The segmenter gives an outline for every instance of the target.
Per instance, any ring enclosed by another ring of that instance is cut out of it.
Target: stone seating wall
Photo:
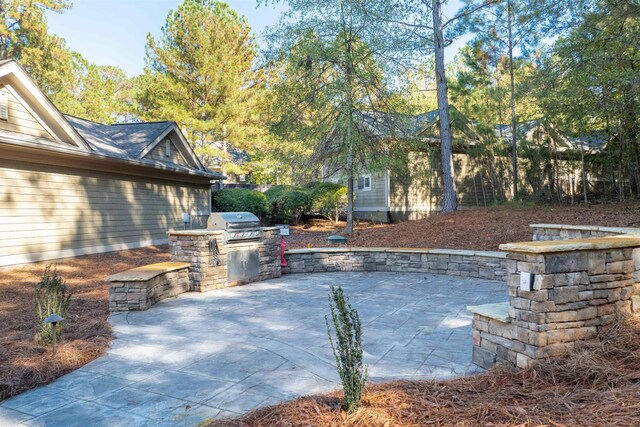
[[[531,224],[533,236],[532,241],[547,241],[590,238],[625,235],[640,235],[640,229],[636,228],[622,227],[587,226],[581,225],[548,224]]]
[[[161,300],[189,291],[189,263],[179,262],[164,262],[136,268],[112,275],[105,279],[110,284],[109,291],[109,311],[128,311],[145,310]]]
[[[282,268],[282,274],[326,272],[340,272],[368,271],[446,274],[456,276],[478,278],[493,280],[506,280],[506,253],[501,252],[438,249],[364,248],[313,248],[311,249],[296,249],[285,251],[285,258],[288,266]]]

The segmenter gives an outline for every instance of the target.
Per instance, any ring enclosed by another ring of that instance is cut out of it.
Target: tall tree
[[[0,59],[16,59],[37,82],[40,88],[56,102],[57,95],[64,92],[64,86],[71,74],[72,54],[67,48],[63,39],[48,33],[45,11],[51,11],[61,13],[71,7],[71,2],[64,0],[0,0]]]
[[[396,49],[406,49],[410,54],[408,65],[415,61],[417,52],[434,54],[434,67],[439,118],[440,147],[443,191],[442,212],[452,212],[457,210],[458,204],[454,170],[451,126],[448,89],[444,51],[451,41],[447,36],[449,28],[461,18],[472,14],[498,0],[488,0],[472,9],[464,10],[449,19],[443,17],[442,8],[447,0],[381,0],[373,2],[369,5],[369,12],[381,23],[387,24],[388,30],[388,37],[392,39],[392,43]]]
[[[471,0],[463,0],[464,5],[460,12],[461,19],[453,33],[458,34],[465,32],[474,34],[474,43],[482,45],[486,51],[495,52],[505,56],[508,60],[510,99],[509,97],[511,130],[513,191],[513,198],[518,197],[518,164],[517,157],[518,123],[516,101],[516,61],[518,52],[523,57],[527,57],[531,52],[539,47],[542,41],[562,33],[573,26],[579,18],[581,12],[590,0],[507,0],[501,1]]]
[[[147,119],[176,120],[196,152],[207,165],[216,164],[222,154],[216,143],[229,142],[240,147],[246,147],[262,130],[259,104],[263,85],[261,73],[253,67],[257,49],[253,34],[246,19],[240,16],[225,3],[212,0],[185,0],[178,8],[170,12],[159,40],[147,35],[147,66],[143,75],[136,80],[136,96],[140,116]]]
[[[316,154],[315,159],[323,163],[332,171],[341,171],[347,179],[348,199],[346,233],[351,234],[353,230],[354,181],[358,170],[371,165],[372,158],[381,155],[379,140],[371,134],[371,128],[367,126],[365,116],[374,121],[382,120],[386,94],[382,70],[376,60],[384,47],[383,33],[365,12],[366,3],[359,0],[345,0],[337,2],[319,2],[308,0],[287,0],[288,10],[270,37],[275,59],[283,68],[280,81],[275,84],[278,102],[277,107],[282,113],[275,125],[276,130],[292,139],[304,141],[311,146]]]
[[[613,191],[621,201],[630,195],[640,196],[640,37],[640,4],[629,0],[602,0],[585,14],[583,22],[567,35],[559,39],[548,56],[541,63],[537,78],[531,82],[531,86],[543,109],[564,133],[578,137],[583,149],[598,148],[606,141],[606,151],[599,157],[605,169],[603,175],[614,179]],[[586,174],[583,168],[583,191],[586,190]]]

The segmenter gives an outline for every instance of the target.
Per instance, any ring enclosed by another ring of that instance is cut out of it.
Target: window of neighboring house
[[[165,157],[170,158],[171,156],[171,141],[167,139],[165,142]]]
[[[371,191],[371,176],[372,175],[369,174],[365,175],[360,175],[358,178],[358,184],[357,186],[358,190],[365,191]]]
[[[239,174],[239,181],[243,183],[246,181],[246,176],[245,174],[241,174],[240,176]]]

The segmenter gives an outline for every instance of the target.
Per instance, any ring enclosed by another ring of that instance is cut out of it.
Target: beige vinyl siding
[[[25,135],[53,140],[55,139],[40,123],[31,113],[6,87],[1,87],[0,91],[7,94],[8,98],[8,120],[0,119],[0,129],[20,134]]]
[[[385,192],[385,176],[384,172],[371,172],[373,173],[360,174],[359,176],[370,175],[371,179],[371,190],[358,190],[358,178],[357,176],[354,180],[355,207],[373,207],[378,208],[380,207],[384,209],[386,205]]]
[[[185,166],[189,165],[181,154],[177,149],[175,144],[171,142],[169,138],[165,138],[148,153],[145,157],[163,162],[172,163]],[[166,155],[166,141],[169,141],[171,144],[170,155],[168,158]]]
[[[168,229],[182,228],[182,212],[195,213],[193,228],[204,226],[209,210],[209,189],[207,185],[186,184],[154,179],[14,161],[0,159],[0,266],[125,248],[166,242]]]

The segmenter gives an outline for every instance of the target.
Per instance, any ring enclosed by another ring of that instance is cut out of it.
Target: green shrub
[[[312,200],[312,212],[317,213],[337,223],[341,215],[342,215],[346,212],[347,204],[347,189],[345,186],[335,183],[326,182],[324,183],[316,183],[310,195]]]
[[[288,185],[276,185],[267,190],[264,194],[270,202],[280,197],[284,192],[292,190],[303,190],[299,187]]]
[[[361,321],[357,312],[349,303],[343,292],[342,287],[332,287],[329,296],[329,302],[332,320],[335,331],[335,343],[329,325],[328,315],[325,319],[330,343],[336,361],[338,372],[342,382],[344,393],[343,409],[350,413],[358,409],[364,392],[367,375],[367,368],[363,364]]]
[[[262,192],[246,189],[225,189],[214,192],[212,196],[213,205],[216,210],[220,212],[240,212],[244,211],[253,213],[259,217],[264,217],[270,213],[270,206],[266,196]]]
[[[71,296],[67,288],[63,279],[58,274],[54,267],[53,272],[50,265],[45,268],[44,273],[40,281],[35,286],[35,302],[37,319],[37,339],[44,344],[48,344],[52,342],[53,337],[51,324],[45,323],[45,319],[52,314],[55,313],[64,318],[66,316]],[[57,327],[57,339],[61,338],[62,330],[62,322]]]
[[[311,194],[318,186],[325,184],[324,182],[320,181],[313,181],[304,185],[303,188],[306,191]]]
[[[309,211],[311,206],[311,199],[307,193],[298,189],[289,189],[281,192],[278,196],[271,199],[271,206],[275,221],[279,222],[297,224],[303,215]]]

